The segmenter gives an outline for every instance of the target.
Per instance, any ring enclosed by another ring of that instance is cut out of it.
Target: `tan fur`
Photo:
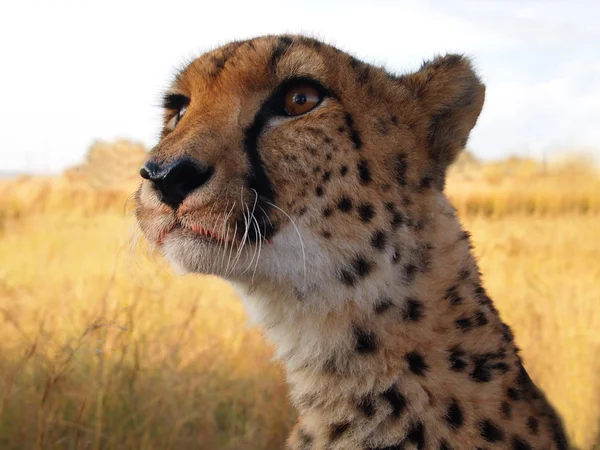
[[[445,172],[465,143],[483,105],[485,89],[466,58],[454,54],[436,58],[411,75],[395,76],[359,61],[332,47],[301,36],[270,36],[224,46],[193,61],[177,77],[170,90],[192,100],[175,129],[168,128],[176,111],[166,111],[164,135],[149,157],[158,162],[173,161],[185,155],[215,168],[213,178],[190,194],[175,211],[160,202],[152,183],[144,182],[137,194],[137,215],[142,230],[173,264],[186,271],[221,275],[238,287],[252,318],[264,327],[286,368],[292,399],[302,416],[289,438],[288,449],[473,449],[478,448],[567,449],[559,418],[526,374],[510,332],[485,293],[468,240],[443,192]],[[250,188],[255,166],[248,153],[249,132],[262,105],[279,84],[292,77],[309,77],[317,80],[333,94],[313,110],[299,117],[274,116],[265,121],[256,140],[256,150],[275,194],[271,200]],[[217,242],[201,238],[194,231],[199,226],[215,230],[223,239]],[[262,229],[256,241],[248,241],[248,228]]]

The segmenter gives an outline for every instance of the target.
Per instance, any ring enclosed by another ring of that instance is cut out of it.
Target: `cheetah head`
[[[164,97],[164,124],[161,137],[140,172],[144,179],[136,194],[136,217],[146,237],[173,264],[184,271],[218,275],[235,282],[268,283],[297,292],[334,280],[344,289],[398,261],[404,249],[417,246],[419,229],[438,213],[438,198],[442,195],[446,169],[466,143],[483,105],[484,88],[465,57],[450,54],[425,63],[417,72],[399,76],[364,63],[328,45],[302,36],[270,36],[226,45],[191,62],[177,76]]]

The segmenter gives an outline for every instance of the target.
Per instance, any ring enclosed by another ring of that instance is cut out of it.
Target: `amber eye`
[[[322,99],[317,89],[309,85],[297,85],[288,90],[285,96],[285,110],[289,116],[297,116],[308,112],[318,105]]]
[[[177,118],[175,119],[176,125],[181,120],[187,109],[187,106],[182,106],[178,111],[177,115],[175,117]]]

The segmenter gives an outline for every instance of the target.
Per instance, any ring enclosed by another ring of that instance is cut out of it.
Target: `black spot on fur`
[[[340,174],[341,176],[345,176],[348,172],[348,167],[344,165],[340,167]]]
[[[535,435],[537,435],[539,431],[539,424],[538,420],[535,417],[531,416],[527,418],[527,427],[530,432]]]
[[[519,390],[515,388],[512,387],[507,389],[507,394],[509,398],[513,400],[518,401],[522,400],[522,396]]]
[[[397,229],[403,224],[405,220],[404,216],[400,213],[398,212],[394,212],[392,216],[392,219],[390,223],[392,227],[393,231]]]
[[[391,124],[397,125],[398,121],[396,116],[394,115],[393,114],[390,118],[390,121],[393,123]]]
[[[366,331],[354,325],[353,330],[356,340],[356,344],[355,348],[357,352],[363,354],[376,352],[377,348],[377,340],[375,334],[371,331]]]
[[[416,445],[418,450],[424,450],[425,446],[425,429],[423,423],[419,421],[419,422],[412,424],[408,432],[407,437],[408,441]]]
[[[353,118],[350,113],[346,113],[345,117],[345,121],[350,133],[350,137],[353,143],[355,149],[360,149],[362,145],[362,141],[360,136],[358,132],[355,127]]]
[[[374,399],[370,396],[365,396],[361,398],[360,398],[357,404],[358,409],[364,413],[369,418],[373,416],[375,412],[375,404]]]
[[[525,441],[519,437],[517,436],[513,436],[512,441],[512,449],[517,450],[532,450],[532,447]]]
[[[352,261],[350,265],[344,268],[340,271],[341,279],[343,283],[349,286],[353,286],[358,280],[360,278],[366,277],[370,272],[372,268],[372,263],[362,257],[357,257]]]
[[[327,239],[330,239],[332,236],[331,232],[327,231],[323,231],[322,236]]]
[[[325,182],[329,181],[331,176],[331,172],[329,171],[325,171],[322,176],[322,180]]]
[[[456,399],[453,399],[452,402],[448,408],[446,413],[445,418],[450,428],[456,430],[462,426],[464,422],[464,416],[462,411]]]
[[[392,202],[386,202],[385,205],[385,209],[389,212],[391,213],[395,211],[395,204]]]
[[[379,250],[384,250],[387,240],[386,235],[384,231],[379,230],[374,232],[371,238],[371,246]]]
[[[371,220],[375,215],[375,211],[372,205],[367,203],[358,206],[358,213],[361,220],[362,221],[366,223],[370,222]]]
[[[361,159],[357,165],[360,180],[361,184],[366,184],[370,182],[372,180],[367,160],[363,159]]]
[[[486,419],[478,422],[478,426],[481,436],[488,442],[498,442],[504,440],[504,432],[494,423],[490,419]]]
[[[365,259],[361,257],[359,257],[354,260],[353,265],[356,272],[359,277],[363,277],[369,274],[370,273],[372,264]]]
[[[448,442],[444,439],[443,438],[440,442],[439,446],[439,450],[453,450],[452,447],[449,446]]]
[[[450,369],[457,372],[461,372],[467,367],[468,363],[463,359],[466,355],[466,352],[457,347],[454,347],[449,350],[450,354],[448,358],[450,363]]]
[[[381,314],[385,312],[390,309],[393,305],[393,303],[391,299],[387,297],[385,297],[381,299],[375,304],[374,311],[377,314]]]
[[[419,189],[420,191],[428,189],[431,187],[433,180],[431,177],[425,177],[423,178],[422,178],[419,185]]]
[[[415,298],[411,297],[406,300],[405,308],[403,312],[403,316],[404,320],[415,322],[419,321],[423,316],[423,311],[424,307],[423,303],[419,300]]]
[[[469,330],[473,328],[473,323],[470,317],[465,317],[457,319],[455,321],[456,326],[464,331],[465,331]]]
[[[331,441],[333,441],[337,440],[347,431],[350,426],[350,422],[341,422],[343,423],[333,424],[331,427],[329,436]]]
[[[332,215],[333,211],[330,207],[326,207],[323,211],[323,215],[324,217],[328,217]]]
[[[506,419],[510,419],[512,414],[512,408],[508,402],[507,401],[503,401],[500,408],[503,416]]]
[[[413,281],[416,275],[418,268],[416,265],[411,263],[412,264],[407,264],[404,269],[405,275],[405,280],[408,284],[409,283]]]
[[[412,351],[405,355],[405,359],[409,366],[410,371],[417,375],[424,377],[426,372],[430,369],[423,356],[423,355],[416,351]]]
[[[352,207],[352,202],[349,198],[344,196],[338,202],[337,206],[339,210],[343,212],[347,212],[351,211]]]
[[[475,295],[479,304],[483,306],[493,307],[493,304],[491,300],[487,295],[485,290],[482,286],[478,286],[475,290]]]
[[[320,197],[324,195],[324,191],[322,186],[317,186],[316,191],[315,189],[315,194]]]
[[[340,273],[340,277],[342,282],[346,285],[349,286],[353,286],[356,282],[356,275],[350,271],[346,269],[342,269]]]
[[[459,305],[464,300],[459,296],[458,291],[458,286],[452,286],[446,291],[446,295],[445,297],[448,302],[453,306]]]
[[[396,418],[400,416],[405,409],[407,405],[407,401],[404,395],[400,393],[395,385],[393,385],[380,395],[389,403],[392,408],[391,416]]]
[[[471,379],[476,382],[487,382],[491,381],[492,377],[492,373],[487,363],[488,362],[486,358],[476,357],[474,360],[474,368],[470,375]]]
[[[510,370],[510,366],[507,363],[503,362],[499,362],[492,365],[492,369],[497,370],[502,373],[505,373],[509,371]]]
[[[396,156],[395,165],[395,173],[397,182],[402,186],[407,186],[407,174],[408,164],[406,156],[404,153],[401,153]]]
[[[514,341],[514,336],[509,326],[503,323],[502,326],[502,332],[503,338],[506,342],[510,342],[509,343]]]
[[[480,327],[483,326],[487,325],[489,322],[486,316],[482,311],[479,311],[475,313],[474,318],[476,325]]]

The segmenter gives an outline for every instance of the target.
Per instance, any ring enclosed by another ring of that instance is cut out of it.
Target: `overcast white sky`
[[[588,149],[600,155],[600,1],[399,1],[231,1],[25,0],[14,0],[0,5],[0,172],[14,171],[57,172],[80,161],[93,140],[128,137],[151,146],[156,142],[160,115],[158,104],[161,93],[182,61],[231,40],[272,33],[303,32],[319,37],[365,60],[402,72],[418,68],[422,60],[442,52],[461,52],[472,56],[487,86],[486,105],[469,145],[482,158],[497,158],[513,152],[537,157],[570,149]]]

